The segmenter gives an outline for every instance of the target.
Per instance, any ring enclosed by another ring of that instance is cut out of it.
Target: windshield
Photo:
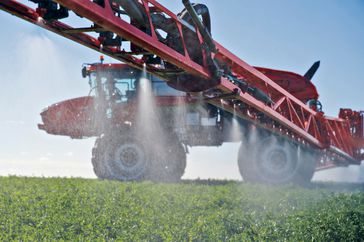
[[[120,72],[122,71],[112,71],[103,71],[95,72],[91,73],[90,77],[91,95],[98,97],[104,97],[108,100],[113,99],[117,102],[126,102],[135,92],[135,83],[136,77],[135,73],[128,71]]]
[[[117,102],[126,102],[135,95],[138,81],[140,78],[140,71],[129,68],[117,70],[105,70],[91,73],[90,76],[91,95],[98,97],[102,97],[108,100],[112,99]],[[185,96],[186,94],[171,87],[164,81],[156,77],[149,75],[148,79],[152,81],[152,88],[154,96],[169,96],[178,97]]]

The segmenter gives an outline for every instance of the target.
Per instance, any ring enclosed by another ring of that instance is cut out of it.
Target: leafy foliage
[[[360,241],[364,236],[364,193],[362,185],[338,184],[315,184],[307,188],[291,186],[280,187],[245,184],[236,182],[202,181],[187,181],[180,184],[126,183],[80,179],[66,179],[56,178],[48,179],[36,178],[4,177],[0,180],[0,241],[19,240],[27,241],[56,240],[78,240],[175,241],[292,241]]]

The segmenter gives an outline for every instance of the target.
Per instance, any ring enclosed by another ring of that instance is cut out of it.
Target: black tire
[[[95,144],[92,150],[92,156],[91,160],[93,167],[94,172],[97,177],[101,179],[108,179],[110,176],[111,175],[107,173],[106,167],[102,159],[101,158],[103,151],[103,146],[105,146],[104,136],[103,136],[96,138]]]
[[[264,136],[254,142],[243,141],[239,150],[238,159],[238,164],[240,173],[245,181],[249,182],[253,182],[273,184],[286,184],[290,183],[299,184],[303,184],[309,182],[312,178],[314,172],[316,161],[314,157],[309,155],[308,151],[297,147],[297,145],[278,137],[272,136]]]
[[[136,181],[145,179],[148,173],[150,165],[150,154],[146,148],[145,142],[133,136],[131,132],[124,132],[122,133],[118,133],[111,135],[106,135],[98,139],[94,148],[92,161],[95,173],[99,178],[126,181]]]
[[[177,137],[166,140],[168,142],[162,142],[166,145],[158,144],[154,144],[154,147],[152,147],[153,153],[153,158],[152,163],[150,168],[149,179],[154,181],[165,182],[176,182],[180,181],[185,171],[186,165],[186,153],[184,148],[182,144],[178,141]]]

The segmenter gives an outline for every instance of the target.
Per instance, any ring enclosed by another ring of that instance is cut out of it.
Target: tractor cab
[[[90,65],[84,66],[82,70],[82,75],[84,78],[88,77],[90,86],[90,95],[94,96],[99,99],[109,101],[116,103],[125,103],[134,99],[142,85],[141,81],[150,81],[153,95],[157,97],[181,97],[186,96],[186,93],[177,90],[171,87],[164,81],[156,77],[149,74],[143,74],[141,71],[124,64],[107,64],[97,63]],[[147,76],[143,79],[143,75]]]
[[[136,91],[136,86],[137,80],[141,74],[137,70],[131,69],[126,66],[114,65],[110,65],[96,64],[88,67],[83,68],[82,73],[85,73],[85,68],[87,73],[85,77],[89,76],[90,94],[91,96],[95,96],[97,98],[115,102],[117,103],[126,102],[134,96]]]

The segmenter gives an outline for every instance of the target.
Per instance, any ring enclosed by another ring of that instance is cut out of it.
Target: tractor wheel
[[[315,159],[308,159],[309,155],[305,150],[298,148],[298,146],[283,139],[273,136],[267,136],[256,142],[255,143],[243,142],[240,148],[238,158],[238,163],[240,172],[244,180],[250,182],[255,182],[273,184],[285,184],[289,183],[302,184],[310,181],[314,172],[315,164]]]
[[[106,179],[110,178],[110,174],[107,171],[106,166],[101,158],[103,146],[104,146],[104,137],[100,137],[96,139],[95,144],[92,150],[92,156],[91,160],[93,167],[94,172],[98,178],[102,179]]]
[[[150,163],[150,156],[147,151],[144,142],[129,133],[121,133],[117,134],[101,137],[95,146],[93,158],[94,169],[97,176],[101,178],[125,181],[132,181],[141,180],[145,178],[148,172]]]
[[[149,176],[150,180],[156,181],[167,182],[179,182],[184,173],[186,166],[186,153],[184,148],[181,143],[179,143],[177,138],[167,140],[166,145],[157,145],[152,148],[154,154]]]

